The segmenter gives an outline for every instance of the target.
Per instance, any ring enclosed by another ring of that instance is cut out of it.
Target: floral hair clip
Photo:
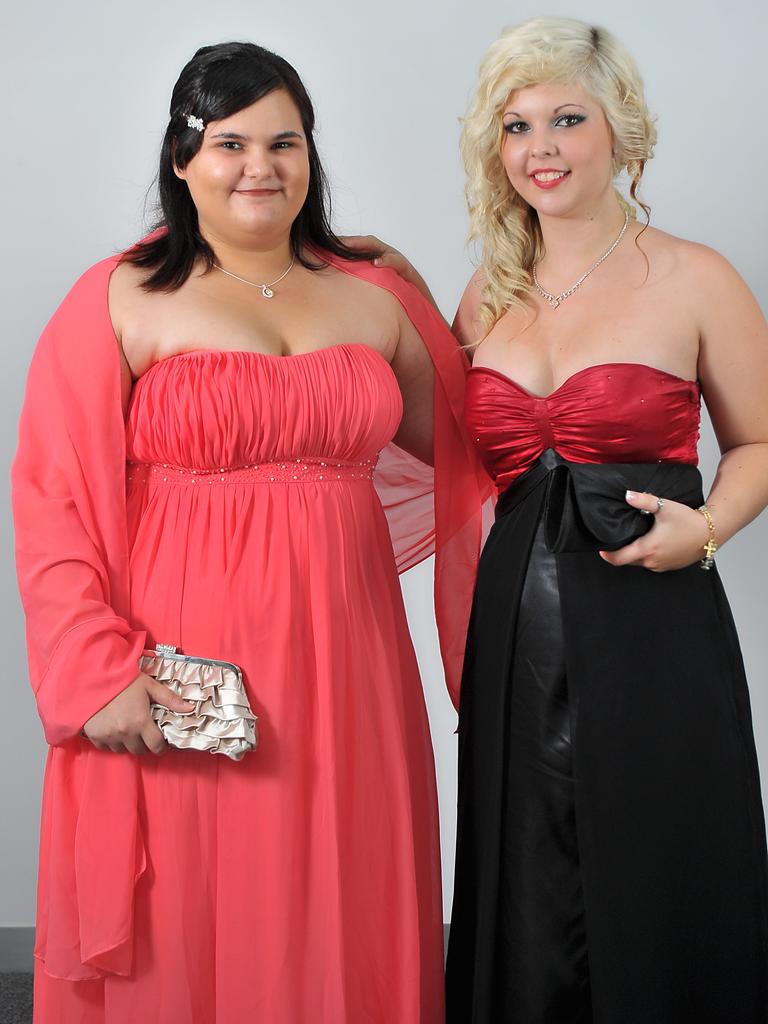
[[[182,113],[182,116],[186,118],[188,128],[193,128],[202,133],[205,127],[204,123],[202,119],[192,114]]]

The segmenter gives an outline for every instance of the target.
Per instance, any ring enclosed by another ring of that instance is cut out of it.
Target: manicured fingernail
[[[625,494],[626,500],[631,501],[629,500],[634,500],[637,496],[636,492],[630,491],[632,490],[627,490]]]
[[[378,257],[373,260],[375,266],[380,266],[382,261],[381,262],[381,258]]]

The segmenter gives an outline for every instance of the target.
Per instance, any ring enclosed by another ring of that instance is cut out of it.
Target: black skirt
[[[549,454],[504,493],[480,564],[467,647],[459,721],[459,792],[455,888],[447,967],[448,1022],[454,1024],[765,1024],[768,1019],[768,886],[764,820],[746,679],[731,614],[716,569],[704,573],[698,565],[666,573],[607,565],[594,551],[550,554],[540,527],[553,460]]]

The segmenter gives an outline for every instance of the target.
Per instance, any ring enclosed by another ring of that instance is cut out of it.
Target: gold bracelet
[[[714,556],[718,546],[715,540],[715,528],[713,518],[710,510],[707,504],[704,504],[696,510],[703,515],[707,523],[709,534],[708,542],[703,547],[704,553],[704,557],[699,563],[701,568],[708,571],[714,563]]]

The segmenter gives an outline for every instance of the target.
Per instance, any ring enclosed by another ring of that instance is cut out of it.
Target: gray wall
[[[135,0],[130,4],[76,0],[64,5],[2,5],[0,193],[4,234],[2,273],[1,458],[6,465],[12,453],[26,367],[39,331],[74,278],[87,265],[133,240],[142,228],[144,193],[151,179],[172,84],[182,64],[201,44],[233,38],[252,39],[284,53],[303,74],[319,110],[321,148],[335,186],[337,221],[344,230],[377,232],[402,247],[427,275],[446,314],[451,315],[472,266],[462,245],[466,228],[457,145],[458,125],[482,52],[504,25],[544,12],[592,19],[616,31],[633,49],[646,78],[650,102],[659,116],[660,143],[644,187],[656,226],[715,246],[733,262],[768,309],[765,178],[768,159],[763,71],[768,9],[760,0],[720,2],[649,0],[642,4],[587,0],[579,5],[550,0],[543,10],[530,3],[384,2],[297,0],[278,4],[223,0],[218,5]],[[0,507],[2,697],[0,927],[29,925],[33,922],[37,831],[44,748],[25,669],[22,616],[15,590],[10,523],[5,492]],[[768,727],[766,589],[768,526],[765,516],[728,545],[719,559],[741,634],[750,678],[763,777],[768,780]],[[411,572],[403,582],[429,703],[441,795],[446,918],[450,909],[455,792],[455,718],[442,686],[430,607],[430,564]],[[717,452],[709,429],[702,436],[702,469],[710,480]]]

